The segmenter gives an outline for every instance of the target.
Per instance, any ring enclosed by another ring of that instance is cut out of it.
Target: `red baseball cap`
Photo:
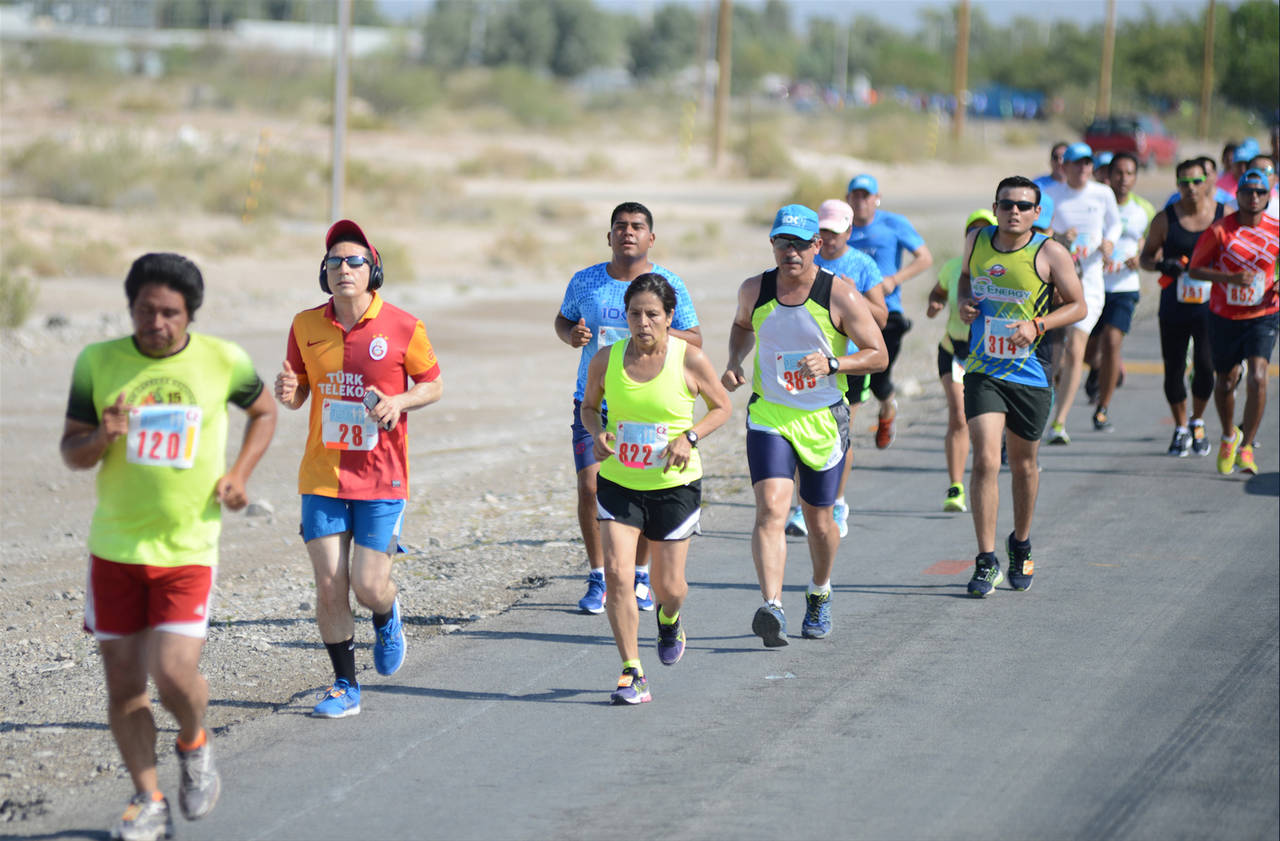
[[[358,224],[350,220],[344,219],[336,222],[331,226],[326,235],[326,253],[337,242],[352,239],[365,245],[371,252],[375,263],[381,265],[380,256],[375,248]]]

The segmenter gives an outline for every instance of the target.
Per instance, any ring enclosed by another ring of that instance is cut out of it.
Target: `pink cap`
[[[853,220],[853,211],[850,205],[841,199],[830,199],[823,202],[818,209],[819,229],[831,231],[835,233],[843,233],[849,229]]]
[[[362,243],[371,251],[374,262],[380,266],[380,255],[356,222],[344,219],[334,223],[328,231],[325,238],[326,246],[326,253],[336,242],[348,239],[353,239]]]

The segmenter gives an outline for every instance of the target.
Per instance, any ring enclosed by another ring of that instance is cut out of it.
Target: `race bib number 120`
[[[331,449],[362,451],[372,450],[376,446],[378,439],[378,428],[376,423],[369,415],[362,402],[330,400],[325,399],[322,406],[322,439],[325,447]]]
[[[158,404],[147,406],[137,406],[130,409],[127,455],[127,461],[136,464],[187,469],[192,468],[197,452],[202,410],[197,406]]]

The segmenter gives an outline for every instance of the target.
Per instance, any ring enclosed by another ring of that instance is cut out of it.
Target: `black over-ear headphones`
[[[376,291],[382,286],[384,278],[383,270],[379,261],[377,259],[370,261],[370,279],[368,287],[369,291]],[[328,256],[322,259],[319,275],[319,281],[320,287],[325,294],[332,294],[327,278],[327,273],[326,264]]]

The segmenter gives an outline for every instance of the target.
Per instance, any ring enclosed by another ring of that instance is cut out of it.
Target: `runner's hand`
[[[1016,321],[1009,325],[1012,343],[1019,348],[1027,347],[1035,341],[1037,334],[1036,324],[1032,321]]]
[[[243,482],[231,474],[227,474],[218,480],[215,487],[215,495],[219,502],[232,511],[238,511],[244,508],[248,501],[245,487]]]
[[[721,381],[725,388],[731,392],[743,385],[747,382],[743,372],[740,367],[726,369],[722,376]]]
[[[570,336],[571,340],[571,346],[575,348],[581,348],[588,344],[593,338],[593,334],[590,328],[586,325],[585,318],[580,318],[578,322],[572,327]]]
[[[609,444],[616,439],[613,434],[606,431],[597,436],[593,437],[593,452],[598,462],[602,462],[607,458],[614,455],[615,451]]]
[[[366,409],[367,413],[385,430],[390,430],[394,428],[403,412],[399,400],[402,395],[391,396],[383,394],[371,386],[366,388],[366,393],[372,393],[379,398],[378,403],[371,409]]]
[[[692,451],[692,446],[687,439],[682,435],[673,440],[669,441],[662,454],[665,459],[666,463],[663,469],[663,474],[673,469],[678,471],[683,469],[688,465]]]
[[[124,392],[120,392],[114,404],[104,407],[98,433],[105,436],[108,445],[117,438],[128,433],[129,406],[125,404]]]
[[[963,323],[970,324],[977,318],[979,311],[975,303],[972,299],[963,299],[959,302],[958,311]]]
[[[814,351],[804,357],[801,361],[802,370],[809,376],[815,378],[820,378],[828,376],[830,370],[827,355],[820,351]]]
[[[292,407],[297,392],[298,380],[289,362],[284,360],[282,372],[278,372],[275,380],[274,393],[278,401],[287,406]]]

